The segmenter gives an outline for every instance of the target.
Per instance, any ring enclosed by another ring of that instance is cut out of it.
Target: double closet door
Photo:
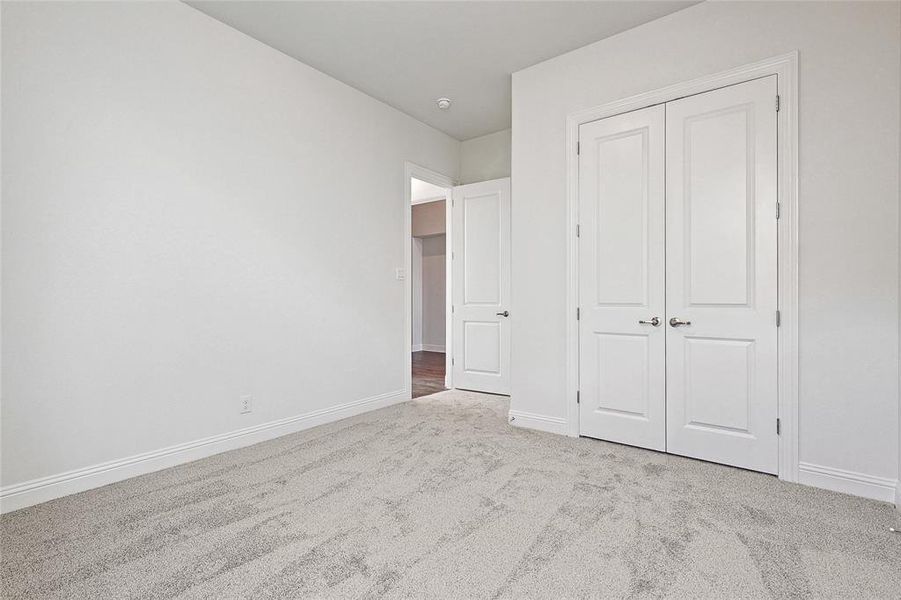
[[[776,76],[770,76],[585,124],[579,130],[580,434],[769,473],[777,473],[777,265]]]

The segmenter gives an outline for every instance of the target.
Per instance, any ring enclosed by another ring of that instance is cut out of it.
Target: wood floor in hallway
[[[412,397],[416,398],[445,390],[445,353],[420,351],[412,353]]]

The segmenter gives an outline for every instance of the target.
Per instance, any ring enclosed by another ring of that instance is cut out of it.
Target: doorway
[[[397,278],[405,281],[405,306],[406,320],[404,346],[406,361],[405,386],[412,398],[453,388],[509,395],[512,310],[510,304],[510,217],[511,213],[510,177],[456,186],[450,178],[407,161],[405,165],[405,268],[397,270]],[[443,337],[441,330],[442,314],[444,322]]]
[[[448,189],[413,177],[411,181],[411,298],[412,302],[411,361],[412,390],[410,395],[414,398],[445,390],[446,383],[447,267],[447,232],[446,221]]]

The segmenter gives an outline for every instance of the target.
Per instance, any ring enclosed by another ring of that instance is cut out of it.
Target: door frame
[[[778,305],[782,322],[778,330],[778,417],[780,421],[778,476],[783,480],[797,483],[799,468],[798,433],[798,85],[798,51],[768,59],[571,113],[566,117],[566,204],[567,208],[566,333],[566,434],[575,437],[579,436],[579,410],[577,394],[579,387],[579,330],[577,318],[579,295],[579,255],[576,229],[579,221],[578,152],[579,128],[582,124],[762,77],[776,75],[780,106],[777,115],[777,199],[781,207],[777,238],[778,270]]]
[[[451,361],[453,346],[451,311],[452,301],[452,189],[456,184],[451,177],[409,161],[404,161],[404,226],[403,230],[404,266],[404,342],[403,347],[405,371],[404,378],[404,388],[407,399],[412,398],[412,251],[411,247],[412,233],[412,202],[410,180],[414,178],[445,188],[446,281],[445,334],[445,387],[449,389],[453,388]]]

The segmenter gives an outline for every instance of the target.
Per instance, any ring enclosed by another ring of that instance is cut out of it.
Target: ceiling
[[[425,201],[437,199],[445,199],[446,192],[445,188],[440,187],[424,181],[415,178],[411,178],[411,200],[412,204],[422,203]]]
[[[511,127],[511,73],[526,67],[690,6],[696,1],[543,1],[425,2],[269,1],[193,0],[186,3],[227,24],[454,137],[465,140]],[[448,112],[437,109],[435,100],[444,95],[454,100]]]

